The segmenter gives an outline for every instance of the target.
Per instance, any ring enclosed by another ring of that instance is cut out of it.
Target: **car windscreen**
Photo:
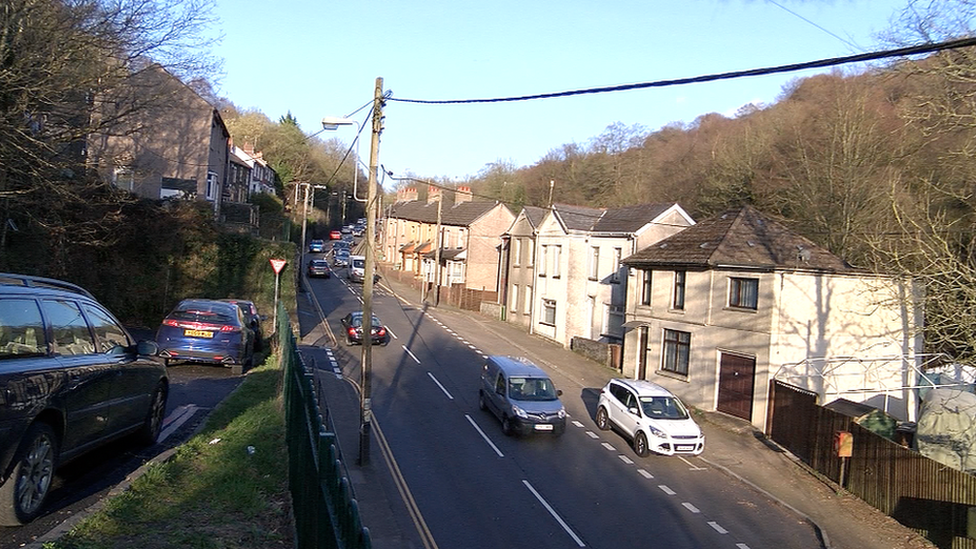
[[[237,324],[237,317],[231,309],[222,308],[192,307],[177,309],[170,314],[170,318],[178,320],[226,324]]]
[[[644,415],[653,419],[687,419],[689,415],[686,409],[681,402],[677,398],[670,396],[662,396],[646,397],[639,398]]]
[[[358,259],[358,258],[353,260],[352,265],[355,268],[361,269],[364,268],[365,263],[365,259]]]
[[[547,378],[519,377],[511,377],[509,381],[509,396],[514,399],[518,400],[539,401],[551,401],[557,399],[557,395],[556,390],[551,381]]]

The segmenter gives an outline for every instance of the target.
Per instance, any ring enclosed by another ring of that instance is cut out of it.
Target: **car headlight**
[[[560,419],[562,419],[566,417],[566,413],[565,409],[561,408],[558,412],[557,414]]]
[[[656,427],[652,425],[648,425],[647,428],[652,435],[659,438],[664,438],[664,439],[668,438],[667,433]]]
[[[526,412],[518,406],[514,405],[513,404],[512,409],[513,413],[518,417],[524,419],[528,419],[528,416]]]

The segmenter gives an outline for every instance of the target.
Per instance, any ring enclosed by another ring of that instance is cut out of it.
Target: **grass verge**
[[[239,387],[212,412],[201,431],[178,449],[169,461],[152,466],[125,491],[57,541],[45,544],[45,549],[160,548],[215,549],[251,548],[289,548],[293,546],[288,483],[288,464],[278,356],[272,354],[263,365],[250,371]]]

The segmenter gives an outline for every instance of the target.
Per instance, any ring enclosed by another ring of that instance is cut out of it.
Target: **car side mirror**
[[[562,390],[558,390],[557,388],[556,394],[561,397],[563,394]]]
[[[640,415],[639,410],[639,409],[635,407],[632,407],[628,409],[629,413],[638,416]]]
[[[136,347],[136,351],[138,355],[143,356],[158,356],[160,349],[158,345],[155,341],[149,340],[142,340],[137,343]]]

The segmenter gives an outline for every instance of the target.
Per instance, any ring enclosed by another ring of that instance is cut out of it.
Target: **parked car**
[[[346,345],[363,344],[362,312],[360,311],[349,313],[340,320],[345,336]],[[371,324],[371,340],[372,344],[388,345],[389,335],[387,330],[381,323],[377,317],[373,314]]]
[[[250,366],[253,359],[254,335],[239,307],[227,302],[202,299],[184,299],[163,320],[156,333],[156,341],[160,348],[160,353],[168,362],[183,361],[217,364],[231,367],[234,374],[241,374],[245,368]]]
[[[0,525],[13,526],[28,523],[40,514],[58,466],[124,435],[135,434],[141,443],[155,443],[164,417],[169,386],[165,366],[157,357],[160,348],[152,341],[135,342],[126,329],[89,292],[76,285],[57,280],[13,274],[0,274],[0,483]]]
[[[266,319],[266,315],[260,315],[256,306],[252,301],[236,299],[222,299],[224,301],[238,305],[241,309],[244,315],[248,325],[254,333],[254,350],[261,350],[263,339],[263,335],[261,326],[261,322]]]
[[[331,278],[331,269],[329,268],[328,261],[324,259],[313,259],[308,263],[307,272],[308,277],[318,277]]]
[[[649,381],[639,380],[611,379],[601,392],[597,407],[596,422],[599,429],[608,430],[615,427],[631,440],[636,454],[643,457],[652,452],[665,455],[682,454],[700,455],[704,448],[704,435],[682,402],[668,390]]]
[[[323,240],[319,239],[312,239],[309,244],[308,251],[311,253],[320,253],[325,252],[325,244]]]
[[[501,422],[504,435],[544,433],[560,436],[565,432],[566,412],[558,397],[563,393],[556,389],[545,371],[527,359],[521,357],[497,356],[489,356],[482,369],[481,384],[479,391],[479,407],[483,410],[490,410]]]
[[[342,236],[341,231],[337,230],[333,230],[329,232],[330,238],[330,240],[340,240]]]

